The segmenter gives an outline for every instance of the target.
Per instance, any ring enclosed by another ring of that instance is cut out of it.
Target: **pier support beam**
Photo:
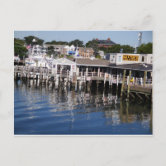
[[[124,70],[123,75],[123,77],[121,89],[121,96],[122,98],[124,88],[125,78],[126,74],[126,70]]]
[[[127,99],[129,99],[130,88],[130,84],[131,74],[131,69],[129,72],[128,82],[127,91]]]
[[[146,83],[147,73],[147,71],[144,71],[144,76],[143,85],[145,88]]]
[[[100,75],[100,67],[98,67],[98,78]]]

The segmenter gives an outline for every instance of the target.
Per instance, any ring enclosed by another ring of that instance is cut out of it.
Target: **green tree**
[[[101,59],[101,56],[100,55],[96,55],[95,58]]]
[[[107,47],[102,47],[99,49],[105,52],[103,53],[120,53],[122,49],[123,54],[124,53],[133,53],[134,52],[134,48],[128,45],[123,45],[117,44],[110,47],[105,48]]]
[[[98,48],[98,42],[94,39],[90,41],[89,40],[86,44],[86,48],[87,47],[93,48],[94,52],[94,55],[97,56],[98,54],[99,49]]]
[[[46,42],[46,44],[61,45],[68,45],[69,43],[65,41],[56,41],[54,40],[50,42]]]
[[[26,56],[28,51],[25,46],[24,44],[25,44],[24,40],[14,38],[14,54],[15,56],[19,56],[21,60],[22,59],[24,59],[22,58]]]
[[[76,47],[78,46],[79,47],[83,47],[84,45],[83,46],[83,41],[81,41],[77,39],[75,40],[74,40],[70,42],[69,43],[70,46],[73,45]]]
[[[57,52],[56,54],[55,49],[53,46],[49,46],[51,47],[48,47],[48,54],[49,56],[53,55],[54,57],[57,56]]]
[[[43,45],[44,40],[37,38],[39,37],[31,36],[26,36],[28,37],[24,37],[25,41],[26,44],[29,45],[31,44],[32,46],[34,44]],[[37,41],[33,42],[33,40],[34,39]]]
[[[134,48],[128,45],[121,45],[121,49],[123,49],[123,53],[134,53]]]
[[[121,45],[117,44],[115,45],[114,45],[110,47],[100,47],[100,50],[104,51],[104,53],[119,53],[121,49]]]
[[[152,43],[146,43],[148,44],[143,44],[139,47],[137,49],[137,53],[144,54],[152,54],[152,51],[153,47]]]

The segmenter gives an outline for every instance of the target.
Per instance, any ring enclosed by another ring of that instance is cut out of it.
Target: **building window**
[[[121,56],[118,57],[118,62],[121,62]]]
[[[144,56],[142,56],[142,62],[144,62]]]

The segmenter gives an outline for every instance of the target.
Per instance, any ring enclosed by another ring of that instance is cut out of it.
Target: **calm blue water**
[[[106,93],[100,92],[95,91],[90,93],[69,91],[58,91],[54,89],[47,89],[43,87],[41,88],[33,86],[29,87],[19,81],[15,83],[14,96],[14,133],[17,135],[52,135],[63,134],[67,135],[76,134],[86,134],[90,135],[97,134],[115,135],[132,134],[142,134],[147,135],[152,134],[151,123],[151,110],[149,106],[141,104],[134,103],[134,104],[124,102],[123,104],[119,98],[114,95]]]

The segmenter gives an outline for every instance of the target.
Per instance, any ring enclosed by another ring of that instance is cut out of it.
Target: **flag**
[[[31,47],[31,45],[29,45],[25,48],[30,49]]]

